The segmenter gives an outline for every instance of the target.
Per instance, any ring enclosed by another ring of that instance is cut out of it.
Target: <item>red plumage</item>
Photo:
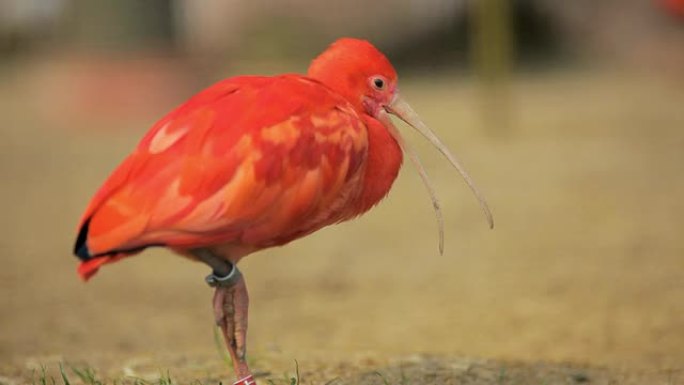
[[[397,144],[377,120],[366,115],[338,93],[315,79],[297,75],[284,75],[273,77],[238,77],[225,80],[199,93],[158,121],[145,136],[135,150],[113,173],[96,194],[82,218],[80,227],[85,233],[83,243],[76,248],[86,259],[79,268],[80,275],[87,279],[102,265],[152,245],[161,245],[180,250],[215,245],[219,245],[236,260],[244,253],[289,242],[327,225],[354,217],[369,209],[386,194],[398,171],[401,161],[401,152]],[[369,141],[375,151],[369,155]]]

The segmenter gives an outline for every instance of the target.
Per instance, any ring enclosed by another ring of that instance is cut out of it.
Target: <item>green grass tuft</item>
[[[373,372],[373,373],[381,378],[384,384],[385,385],[391,385],[385,376],[381,373],[377,371]]]
[[[97,379],[95,370],[89,367],[81,368],[71,367],[72,372],[86,385],[105,385],[103,382]]]
[[[62,363],[60,363],[59,366],[60,372],[64,385],[70,385],[70,382],[65,372],[64,367]]]
[[[504,384],[507,380],[507,375],[506,368],[501,368],[499,371],[497,379],[497,384]]]
[[[295,361],[295,369],[296,377],[292,378],[291,379],[290,384],[293,385],[299,385],[300,381],[300,375],[298,362],[295,358],[294,363]]]
[[[73,374],[85,385],[175,385],[168,370],[160,375],[159,379],[151,382],[138,377],[126,377],[123,379],[114,379],[109,382],[98,379],[96,371],[92,368],[88,367],[80,368],[70,366],[69,368]],[[41,369],[37,374],[34,369],[32,385],[58,385],[58,380],[48,373],[47,367],[41,364]],[[62,385],[71,385],[72,381],[69,377],[63,363],[59,363],[59,372]],[[200,380],[196,380],[191,384],[196,385],[204,385]]]
[[[41,371],[38,378],[38,383],[41,385],[46,385],[50,384],[55,385],[55,381],[54,378],[50,377],[50,383],[48,380],[47,369],[45,365],[41,365]],[[35,385],[35,379],[34,379],[33,384]],[[35,369],[34,371],[34,376],[35,378]]]

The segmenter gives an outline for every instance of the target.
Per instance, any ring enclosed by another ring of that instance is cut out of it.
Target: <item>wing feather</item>
[[[112,175],[95,196],[83,218],[89,227],[86,242],[90,255],[105,255],[113,251],[136,250],[146,245],[162,244],[174,247],[194,247],[221,242],[234,242],[263,247],[284,243],[345,217],[345,203],[355,198],[367,149],[367,132],[362,122],[349,104],[319,83],[293,75],[272,78],[256,77],[233,78],[213,86],[194,97],[155,124],[136,149]]]

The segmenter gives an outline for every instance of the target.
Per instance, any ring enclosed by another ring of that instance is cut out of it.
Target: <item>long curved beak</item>
[[[409,104],[400,97],[398,93],[390,104],[385,106],[386,111],[396,116],[415,129],[419,132],[438,149],[461,175],[477,199],[484,213],[490,228],[494,227],[493,217],[484,197],[468,174],[460,163],[429,127],[424,124],[416,112],[411,108]],[[426,180],[427,176],[418,161],[417,167],[428,189],[432,194],[433,189]],[[409,154],[415,164],[418,158],[413,154]],[[400,138],[400,145],[406,150],[406,146]],[[434,206],[437,198],[433,197],[433,204]]]

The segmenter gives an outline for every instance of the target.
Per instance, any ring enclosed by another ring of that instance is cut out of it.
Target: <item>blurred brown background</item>
[[[290,358],[343,356],[369,352],[386,357],[418,353],[448,354],[527,361],[558,361],[618,367],[681,368],[684,361],[684,72],[684,2],[677,0],[579,0],[568,2],[545,0],[379,0],[375,1],[159,0],[3,0],[0,4],[0,170],[1,180],[0,361],[22,365],[56,356],[69,360],[109,355],[122,359],[166,353],[188,355],[212,352],[210,291],[202,281],[207,269],[157,249],[105,269],[87,286],[78,280],[71,251],[77,222],[91,195],[155,120],[198,90],[224,77],[249,73],[305,72],[308,61],[338,36],[368,38],[389,55],[401,75],[402,94],[461,158],[493,206],[497,227],[489,232],[473,198],[452,169],[417,135],[404,131],[423,156],[443,201],[447,226],[445,256],[438,255],[436,229],[427,194],[408,165],[387,200],[361,220],[329,228],[281,249],[263,251],[242,262],[251,295],[250,352],[257,362],[275,351]]]

